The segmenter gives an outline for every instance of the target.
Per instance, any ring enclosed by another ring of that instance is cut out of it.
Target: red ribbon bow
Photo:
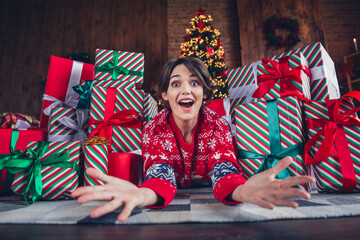
[[[360,110],[360,107],[354,108],[350,110],[340,113],[340,105],[344,98],[352,97],[360,101],[360,92],[356,91],[353,91],[336,100],[326,100],[327,105],[329,120],[321,119],[313,119],[309,118],[306,123],[308,129],[317,128],[321,127],[321,130],[308,141],[305,145],[305,164],[315,164],[324,161],[332,154],[336,155],[338,158],[340,163],[343,179],[343,185],[341,189],[342,192],[351,192],[356,186],[356,180],[355,173],[344,129],[344,126],[356,126],[360,127],[360,119],[354,114]],[[323,141],[316,153],[314,159],[309,155],[309,151],[312,147],[323,134],[324,138]]]
[[[89,136],[90,137],[96,136],[105,137],[111,140],[112,132],[112,127],[114,126],[118,126],[130,128],[141,128],[142,124],[141,120],[136,117],[139,117],[140,115],[137,111],[133,110],[123,110],[119,112],[114,114],[107,120],[97,121],[99,120],[90,119],[89,124],[97,125],[97,127],[93,130]]]
[[[261,98],[272,89],[278,80],[280,78],[280,97],[292,96],[296,96],[302,100],[309,100],[298,92],[296,88],[291,81],[302,83],[301,74],[303,70],[310,77],[310,72],[308,67],[301,65],[289,71],[289,57],[284,57],[279,59],[279,63],[270,59],[265,58],[262,60],[264,68],[269,74],[257,75],[257,81],[259,86],[253,94],[252,96],[255,98]],[[271,66],[267,64],[271,62]]]

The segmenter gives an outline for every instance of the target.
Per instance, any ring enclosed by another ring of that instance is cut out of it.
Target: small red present
[[[221,116],[225,116],[229,114],[229,109],[226,109],[225,102],[224,104],[225,99],[214,99],[216,100],[212,100],[207,106],[207,107]]]
[[[116,177],[125,180],[129,181],[138,186],[141,185],[142,181],[142,168],[143,170],[142,161],[142,157],[139,155],[132,153],[109,153],[108,156],[108,175]]]
[[[232,123],[232,120],[230,112],[230,98],[222,98],[224,99],[220,99],[212,100],[207,106],[207,107],[221,116],[229,123],[231,130],[233,136],[235,136],[236,132],[235,128],[235,124]]]

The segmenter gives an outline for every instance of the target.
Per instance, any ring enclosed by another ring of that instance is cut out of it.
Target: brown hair
[[[205,96],[204,101],[206,102],[212,99],[214,87],[211,81],[211,77],[209,72],[206,66],[203,61],[198,58],[192,57],[184,57],[180,58],[171,60],[164,65],[161,72],[159,82],[158,84],[156,97],[160,100],[162,99],[162,93],[167,92],[169,85],[171,74],[175,67],[182,64],[201,81],[203,87],[204,95]],[[168,104],[162,100],[167,108],[169,108]]]

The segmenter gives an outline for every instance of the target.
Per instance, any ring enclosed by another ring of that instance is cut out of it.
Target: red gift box
[[[356,113],[360,110],[360,107],[355,107],[352,100],[355,99],[360,101],[360,91],[352,91],[337,99],[321,101],[304,102],[304,112],[306,121],[308,140],[304,147],[305,151],[305,164],[312,164],[317,186],[319,192],[360,192],[360,174],[358,170],[360,165],[360,120]]]
[[[212,100],[207,106],[207,107],[224,118],[228,123],[231,129],[232,135],[235,136],[236,132],[235,126],[232,122],[230,111],[230,99],[228,98],[222,98],[224,99],[220,99]]]
[[[1,141],[0,148],[0,167],[1,165],[1,160],[4,155],[10,154],[10,146],[12,139],[15,144],[13,151],[18,150],[24,151],[26,148],[28,143],[32,141],[46,141],[47,132],[43,129],[35,129],[33,128],[29,130],[3,129],[0,129],[0,137]],[[8,172],[4,169],[0,169],[0,195],[7,195],[12,192],[10,188],[13,180],[14,179],[14,175]]]
[[[76,107],[78,95],[74,91],[72,87],[83,83],[87,80],[94,80],[94,65],[71,60],[54,56],[51,56],[50,61],[46,83],[45,94],[64,103],[69,107]],[[43,104],[41,112],[40,123],[40,127],[47,127],[49,119],[48,115],[44,114],[44,110],[54,102],[47,100],[43,100]]]
[[[108,175],[116,177],[125,180],[129,181],[138,186],[140,186],[142,182],[142,157],[139,155],[131,153],[109,153],[108,156]]]
[[[217,100],[212,100],[207,106],[207,107],[221,116],[225,116],[229,114],[229,112],[225,109],[224,100],[225,99],[215,99]]]

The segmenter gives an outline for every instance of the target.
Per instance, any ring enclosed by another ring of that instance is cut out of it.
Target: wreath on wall
[[[299,23],[297,19],[291,19],[288,17],[281,17],[274,15],[267,20],[264,27],[265,33],[265,37],[267,41],[267,45],[270,47],[281,48],[285,48],[289,49],[301,42],[300,37],[299,39],[300,31]],[[290,33],[285,37],[277,34],[278,29],[286,30]]]

